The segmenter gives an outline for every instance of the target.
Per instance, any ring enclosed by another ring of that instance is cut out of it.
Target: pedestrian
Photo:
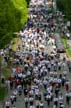
[[[66,80],[64,76],[63,75],[61,79],[62,81],[62,87],[64,87],[65,83]]]
[[[58,107],[58,97],[54,97],[53,102],[54,100],[54,106],[55,104],[56,108]]]
[[[39,104],[39,108],[44,108],[44,104],[43,101],[40,101]]]
[[[20,85],[17,86],[19,96],[23,95],[22,94],[22,86]]]
[[[11,108],[16,108],[16,106],[12,106]]]
[[[64,98],[62,93],[60,93],[58,97],[58,101],[60,105],[63,104],[64,100]]]
[[[59,108],[64,108],[64,104],[60,104]]]
[[[32,106],[34,103],[34,98],[31,96],[29,96],[29,104]]]
[[[60,90],[58,86],[58,83],[55,88],[55,94],[57,98],[58,96],[58,94]]]
[[[46,96],[47,105],[50,106],[51,97],[49,92]]]
[[[16,96],[12,94],[10,97],[11,102],[12,106],[14,103],[15,97]]]
[[[70,103],[70,96],[68,91],[66,94],[66,102],[68,106]]]
[[[67,93],[69,90],[69,81],[67,80],[65,84],[65,87]]]
[[[56,105],[53,105],[53,108],[56,108]]]
[[[27,86],[26,88],[25,86],[23,92],[24,90],[24,96],[27,96],[28,92]]]
[[[39,100],[36,100],[35,102],[36,104],[36,108],[39,108]]]
[[[24,98],[25,104],[25,108],[28,108],[28,100],[29,102],[28,97],[26,97]]]
[[[11,104],[10,100],[6,100],[5,104],[5,108],[10,108]]]
[[[6,80],[6,85],[8,93],[9,92],[11,87],[10,86],[10,80]]]
[[[18,93],[16,89],[13,93],[15,102],[16,102],[17,98],[17,95]]]

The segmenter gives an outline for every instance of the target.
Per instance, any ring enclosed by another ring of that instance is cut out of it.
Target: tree
[[[0,49],[5,47],[5,45],[9,44],[12,39],[14,36],[13,32],[14,34],[14,32],[18,32],[27,20],[28,17],[26,16],[28,15],[27,4],[25,0],[0,0]]]
[[[66,15],[67,19],[71,21],[71,0],[57,0],[57,6],[59,9],[60,10]]]
[[[29,6],[30,0],[26,0],[28,6]]]

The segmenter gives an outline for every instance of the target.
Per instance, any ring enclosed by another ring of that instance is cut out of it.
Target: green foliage
[[[3,76],[4,74],[5,80],[9,78],[11,75],[11,70],[7,67],[5,67],[2,71]]]
[[[66,15],[67,19],[71,21],[71,0],[57,0],[57,7],[60,9],[58,10],[64,11],[62,12]]]
[[[65,38],[63,38],[62,41],[66,50],[66,53],[69,58],[71,58],[71,51],[70,46],[68,49],[67,46],[67,39]]]
[[[22,28],[22,27],[27,20],[27,16],[28,12],[27,8],[27,4],[25,0],[0,0],[0,49],[3,48],[4,48],[4,46],[8,44],[9,42],[10,44],[10,42],[14,36],[14,34],[12,33],[17,32]]]
[[[0,101],[3,101],[6,95],[6,90],[4,86],[2,87],[0,87]]]
[[[28,6],[30,2],[30,0],[26,0],[27,4]]]
[[[13,3],[15,7],[18,11],[20,11],[21,16],[20,17],[22,18],[19,18],[22,24],[24,24],[27,20],[28,15],[27,17],[28,14],[27,3],[25,0],[13,0]],[[19,17],[19,14],[18,14],[16,18]]]

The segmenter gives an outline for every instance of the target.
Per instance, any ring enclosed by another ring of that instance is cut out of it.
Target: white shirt
[[[32,89],[31,91],[30,89],[29,94],[32,94],[33,96],[34,93]]]
[[[29,98],[29,102],[31,102],[35,99],[32,97],[31,97]]]
[[[57,79],[58,83],[61,83],[61,79]]]
[[[28,102],[28,98],[26,96],[24,99],[25,102]]]
[[[45,84],[47,84],[47,80],[43,80],[43,84],[47,85]]]
[[[60,95],[58,99],[59,103],[63,103],[63,96],[61,97]]]
[[[43,106],[43,103],[39,103],[40,106]]]
[[[53,81],[54,82],[56,83],[57,82],[57,78],[54,78]]]
[[[48,95],[47,94],[46,99],[51,99],[51,97],[52,96]]]
[[[10,104],[10,101],[6,101],[5,104],[5,106],[10,106],[11,102]]]
[[[47,91],[50,93],[52,89],[52,86],[51,86],[47,88]]]
[[[12,93],[16,96],[18,94],[17,90]]]
[[[28,70],[27,75],[30,75],[32,73],[29,71]]]
[[[22,77],[22,73],[19,73],[18,76],[19,77],[21,78]]]
[[[35,108],[34,104],[33,106],[28,107],[30,108]]]
[[[21,76],[24,78],[27,76],[24,74]]]
[[[39,93],[39,89],[35,89],[35,94],[38,95]]]
[[[15,74],[16,70],[15,67],[14,69],[13,67],[12,70]]]
[[[13,99],[12,100],[16,97],[13,95],[9,97],[11,98],[9,99]]]
[[[58,101],[58,98],[55,98],[55,96],[53,101],[55,101],[53,102]]]

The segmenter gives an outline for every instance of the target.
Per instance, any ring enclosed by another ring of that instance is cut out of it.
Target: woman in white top
[[[10,108],[11,104],[9,100],[8,99],[5,103],[5,107],[8,108]]]
[[[29,97],[29,101],[30,105],[33,105],[34,101],[34,98],[33,97]]]
[[[51,97],[51,95],[49,93],[46,97],[46,99],[48,106],[50,105]]]
[[[37,108],[33,105],[31,105],[27,108]]]
[[[41,100],[39,103],[39,108],[43,108],[44,106],[44,104]]]
[[[63,104],[64,100],[62,93],[61,93],[58,98],[58,100],[59,104]]]
[[[24,98],[25,104],[25,108],[28,108],[28,99],[29,101],[28,97],[26,97]]]

